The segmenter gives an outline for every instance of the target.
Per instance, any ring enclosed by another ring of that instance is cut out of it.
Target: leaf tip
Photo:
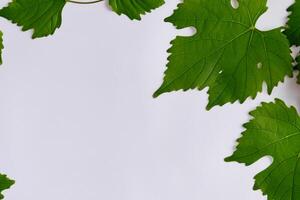
[[[164,19],[164,22],[168,22],[166,23],[170,22],[170,18],[172,17],[168,17]]]
[[[211,102],[210,100],[206,107],[206,110],[209,111],[215,106],[216,106],[216,104]]]
[[[155,92],[154,93],[152,96],[154,98],[156,98],[160,96],[161,94],[162,93],[158,90]]]
[[[230,157],[227,157],[223,160],[226,162],[230,162],[234,161],[233,158],[233,156],[228,156]]]
[[[209,112],[212,108],[212,106],[208,105],[206,107],[207,112],[208,110]]]

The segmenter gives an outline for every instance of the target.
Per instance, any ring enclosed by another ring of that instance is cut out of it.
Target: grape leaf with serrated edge
[[[34,29],[33,38],[45,37],[54,33],[56,29],[60,27],[62,22],[62,11],[67,1],[65,0],[13,0],[8,6],[1,9],[0,12],[0,16],[12,21],[18,25],[23,27],[22,30],[25,31],[32,29]],[[109,4],[115,12],[119,14],[123,14],[127,15],[131,19],[136,19],[140,20],[142,18],[140,16],[160,6],[164,3],[164,0],[148,0],[144,1],[140,0],[109,0]]]
[[[227,162],[234,161],[246,164],[247,166],[252,164],[264,156],[272,156],[273,160],[272,164],[266,169],[255,176],[255,181],[254,190],[261,189],[263,193],[268,195],[269,200],[300,200],[300,118],[295,108],[286,106],[283,101],[276,99],[274,103],[264,103],[249,114],[254,118],[243,126],[247,129],[242,133],[242,137],[238,141],[238,145],[236,150],[233,155],[225,159]]]
[[[261,31],[255,28],[256,21],[267,9],[266,4],[266,0],[239,0],[239,6],[236,10],[232,5],[230,0],[185,0],[184,3],[179,4],[178,9],[165,21],[173,23],[179,29],[189,27],[194,27],[198,30],[195,35],[188,37],[179,36],[171,42],[172,46],[168,51],[171,54],[168,59],[169,61],[162,86],[155,92],[154,98],[164,93],[182,89],[185,90],[198,88],[200,90],[209,86],[209,103],[207,107],[209,109],[216,105],[222,105],[228,102],[234,102],[238,100],[243,103],[247,97],[255,98],[257,93],[261,91],[263,82],[267,83],[268,93],[271,93],[273,88],[287,75],[292,76],[292,58],[290,54],[289,43],[279,28],[268,31]]]
[[[0,16],[12,21],[12,22],[17,24],[19,26],[23,26],[22,30],[25,31],[32,29],[34,30],[32,37],[34,38],[43,37],[53,34],[57,28],[61,27],[62,15],[62,11],[64,6],[66,2],[65,0],[13,0],[8,6],[1,9],[0,12]]]
[[[141,19],[141,15],[151,11],[151,10],[156,8],[164,4],[164,0],[109,0],[109,3],[113,10],[118,14],[123,14],[127,15],[130,19],[135,19],[139,20]]]
[[[9,179],[6,175],[0,174],[0,199],[3,199],[4,197],[2,193],[5,190],[10,188],[15,182],[15,181]]]

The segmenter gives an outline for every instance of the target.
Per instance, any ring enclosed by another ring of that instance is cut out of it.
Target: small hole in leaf
[[[197,29],[194,27],[187,27],[179,30],[179,35],[181,36],[190,37],[196,34],[197,33]]]
[[[220,72],[219,70],[219,74],[222,74],[223,73],[222,69]]]
[[[260,69],[262,68],[262,63],[260,61],[257,65],[257,68]]]
[[[239,3],[238,0],[231,0],[231,6],[235,9],[237,9],[239,7]]]

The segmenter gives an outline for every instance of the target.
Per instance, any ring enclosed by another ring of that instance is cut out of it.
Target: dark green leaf
[[[266,169],[255,176],[255,183],[254,190],[261,189],[263,193],[268,195],[268,200],[300,200],[300,118],[295,108],[286,106],[282,101],[277,99],[274,103],[265,103],[249,114],[254,118],[243,126],[246,128],[238,142],[237,149],[232,156],[225,159],[227,161],[236,161],[248,165],[252,164],[264,156],[272,156],[273,160],[272,164]]]
[[[284,32],[287,36],[289,40],[292,45],[300,45],[300,1],[298,0],[296,0],[296,1],[292,6],[288,8],[288,11],[291,12],[289,18],[289,20],[287,24],[287,28]]]
[[[6,175],[0,174],[0,199],[3,199],[4,197],[2,193],[5,190],[10,188],[15,182],[15,181],[9,179]]]
[[[34,38],[47,36],[53,34],[57,28],[61,26],[62,17],[61,15],[63,8],[65,4],[65,0],[15,0],[9,4],[8,7],[2,8],[0,11],[0,16],[6,18],[16,24],[23,27],[22,30],[25,31],[32,29],[34,30],[32,38]]]
[[[268,93],[271,93],[274,87],[287,75],[292,76],[292,58],[290,55],[289,42],[279,29],[267,31],[261,31],[254,27],[258,19],[267,9],[266,4],[266,0],[239,0],[239,6],[236,10],[232,5],[230,0],[185,0],[178,8],[171,17],[165,20],[172,23],[179,29],[189,27],[194,27],[198,30],[195,35],[188,37],[179,36],[172,42],[172,46],[168,51],[170,54],[169,61],[162,86],[155,92],[154,97],[156,97],[163,93],[172,91],[194,89],[196,88],[200,90],[209,86],[209,100],[208,109],[216,105],[222,105],[228,102],[234,102],[237,100],[244,102],[249,97],[255,98],[258,92],[262,90],[263,81],[267,83]]]
[[[128,16],[131,19],[136,19],[140,20],[141,19],[141,15],[151,11],[151,10],[156,8],[160,6],[164,3],[164,0],[109,0],[109,3],[113,10],[120,15],[120,14],[124,14]]]

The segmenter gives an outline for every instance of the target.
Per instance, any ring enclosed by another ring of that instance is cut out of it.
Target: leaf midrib
[[[278,143],[283,141],[284,140],[291,138],[291,137],[300,136],[300,131],[296,131],[298,132],[294,132],[289,135],[279,139],[267,144],[258,150],[249,154],[248,154],[241,156],[235,157],[235,159],[239,159],[251,156],[258,153],[264,149],[269,147],[270,146]],[[249,131],[252,128],[248,128]]]

